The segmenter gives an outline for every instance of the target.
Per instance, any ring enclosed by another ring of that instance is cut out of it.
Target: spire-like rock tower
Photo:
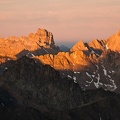
[[[12,37],[0,39],[0,55],[2,56],[6,56],[13,57],[17,56],[17,58],[19,58],[25,55],[30,56],[42,55],[50,53],[55,54],[59,52],[59,50],[58,46],[56,46],[53,38],[53,34],[45,29],[38,28],[37,32],[35,33],[30,33],[28,36],[28,37],[21,36],[21,37],[12,36]]]

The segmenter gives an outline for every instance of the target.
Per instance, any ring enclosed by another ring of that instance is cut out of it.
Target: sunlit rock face
[[[118,82],[119,84],[119,76],[118,78],[120,71],[120,56],[119,52],[120,52],[118,45],[119,46],[120,37],[119,36],[119,32],[118,32],[107,40],[96,40],[98,39],[93,40],[88,43],[83,43],[85,42],[80,41],[73,46],[70,50],[69,52],[60,52],[56,55],[50,55],[38,56],[37,59],[39,59],[42,63],[47,64],[60,71],[62,76],[66,76],[71,79],[75,80],[74,81],[80,83],[78,84],[84,88],[82,89],[91,89],[103,87],[106,91],[107,90],[119,92],[120,88]]]
[[[88,49],[85,45],[83,41],[81,40],[75,44],[70,50],[71,52],[75,51],[79,51],[77,50],[82,51],[87,51]]]
[[[60,75],[65,78],[66,77],[73,80],[75,83],[79,83],[80,86],[84,89],[91,89],[103,87],[106,90],[117,91],[118,93],[120,88],[117,84],[119,83],[120,63],[120,51],[119,46],[120,36],[120,32],[117,33],[108,39],[106,40],[101,40],[95,39],[87,43],[85,43],[81,40],[72,47],[69,51],[65,52],[60,52],[58,47],[55,44],[52,33],[47,31],[47,30],[39,28],[36,33],[32,33],[27,37],[22,37],[18,38],[16,37],[12,37],[8,39],[2,39],[0,40],[4,43],[0,45],[3,46],[0,52],[2,51],[0,58],[1,63],[5,63],[6,64],[1,64],[0,68],[2,72],[1,73],[7,69],[7,65],[8,67],[12,63],[7,61],[13,60],[13,56],[19,58],[26,55],[28,57],[33,58],[36,62],[40,62],[40,63],[49,65],[53,68],[60,72]],[[13,48],[9,47],[10,45],[14,46]],[[5,45],[7,46],[5,50]],[[23,48],[27,48],[25,49],[23,51]],[[15,46],[20,45],[17,47]],[[15,48],[17,49],[12,49]]]
[[[1,38],[0,41],[0,55],[5,56],[13,57],[17,56],[19,58],[22,56],[26,55],[31,56],[28,54],[32,54],[32,56],[37,55],[52,53],[52,54],[56,54],[59,50],[58,46],[56,46],[53,38],[53,34],[44,29],[41,29],[39,28],[36,33],[31,33],[27,36],[29,37],[20,36],[22,37],[17,37],[15,36],[7,38]]]
[[[58,70],[65,70],[63,71],[70,70],[75,71],[76,69],[76,71],[84,69],[84,65],[85,66],[89,65],[88,66],[91,64],[88,60],[88,57],[81,51],[76,51],[72,52],[60,52],[56,55],[49,54],[41,56],[35,57],[38,59],[43,63],[46,64],[48,64]]]
[[[93,54],[89,54],[91,55],[87,56],[81,51],[76,51],[71,53],[67,52],[66,53],[62,52],[59,52],[59,54],[55,55],[56,56],[49,54],[42,56],[36,57],[38,60],[45,64],[47,64],[59,71],[61,72],[61,76],[64,76],[74,80],[76,82],[78,82],[80,86],[84,89],[88,89],[103,88],[106,90],[115,91],[119,92],[120,88],[119,84],[120,64],[120,54],[110,50],[106,50],[98,57],[97,57]]]
[[[53,37],[53,34],[52,33],[47,31],[48,30],[42,29],[39,28],[37,31],[37,33],[33,34],[35,33],[30,33],[28,37],[29,39],[29,40],[33,41],[34,40],[33,44],[35,42],[36,42],[41,46],[47,48],[54,47],[55,45]],[[37,45],[37,44],[36,43],[36,45]]]
[[[111,36],[111,37],[107,39],[107,44],[105,45],[109,48],[107,49],[110,49],[114,51],[120,52],[120,30],[115,34]]]

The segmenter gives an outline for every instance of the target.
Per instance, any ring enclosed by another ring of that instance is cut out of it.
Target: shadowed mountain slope
[[[41,119],[42,120],[79,120],[77,119],[86,120],[91,120],[95,119],[96,120],[101,118],[103,120],[115,120],[119,119],[120,114],[119,109],[120,111],[120,96],[117,94],[113,92],[105,91],[101,88],[102,89],[92,90],[87,90],[83,91],[80,87],[78,83],[74,83],[73,80],[71,80],[67,78],[62,79],[58,71],[48,65],[43,65],[42,63],[38,63],[33,59],[29,58],[25,56],[13,62],[12,66],[8,67],[8,68],[3,74],[0,78],[0,108],[1,106],[0,113],[2,118],[5,119],[12,120],[16,119],[29,120],[33,120],[31,119],[37,120]]]
[[[62,45],[58,47],[60,48],[60,50],[64,52],[69,51],[70,48],[66,47],[68,46]]]

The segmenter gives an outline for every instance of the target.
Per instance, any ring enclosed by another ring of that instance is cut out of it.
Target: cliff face
[[[87,61],[87,56],[81,51],[77,51],[73,52],[60,52],[56,55],[49,54],[41,56],[35,57],[38,59],[43,63],[46,64],[48,64],[58,70],[80,70],[84,68],[84,66],[88,65],[90,64],[88,60]]]
[[[53,37],[53,34],[44,29],[41,29],[39,28],[36,33],[30,33],[28,37],[23,37],[25,36],[20,37],[12,36],[14,37],[4,38],[5,39],[1,38],[0,41],[0,55],[2,56],[6,56],[13,57],[13,58],[17,56],[19,58],[25,55],[32,56],[43,54],[47,54],[49,53],[56,54],[59,50],[59,48],[55,45]]]
[[[26,56],[34,59],[35,61],[40,62],[43,64],[45,64],[49,65],[53,68],[60,72],[61,77],[66,77],[70,79],[73,79],[74,82],[78,82],[80,86],[84,89],[91,89],[103,87],[105,90],[109,90],[119,92],[120,87],[118,83],[119,83],[120,63],[119,45],[120,37],[119,32],[112,36],[106,40],[99,40],[95,39],[88,43],[83,43],[85,42],[80,41],[73,46],[68,52],[58,52],[56,55],[54,51],[58,51],[56,46],[54,42],[52,33],[51,33],[46,30],[42,29],[38,29],[37,33],[33,34],[33,33],[28,36],[27,38],[29,41],[22,45],[22,46],[26,45],[27,50],[24,50],[17,54],[17,58],[22,57],[20,56],[26,55]],[[10,60],[14,58],[6,56],[4,52],[1,53],[4,55],[0,57],[1,63],[1,73],[7,69],[7,66],[10,66],[11,64]],[[38,50],[33,51],[31,50],[36,49]],[[6,43],[9,42],[8,40]],[[39,49],[36,48],[39,47]],[[51,52],[52,54],[49,53]]]
[[[111,37],[107,39],[107,44],[105,45],[109,48],[108,49],[114,50],[112,51],[120,52],[120,30],[115,34],[111,36]]]

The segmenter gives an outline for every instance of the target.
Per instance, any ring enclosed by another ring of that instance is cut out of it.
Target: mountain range
[[[0,115],[2,120],[42,120],[118,120],[120,117],[120,86],[119,82],[120,68],[120,31],[110,37],[106,40],[100,40],[96,39],[86,43],[80,40],[71,48],[66,51],[59,48],[55,43],[52,33],[44,29],[39,28],[36,33],[32,33],[27,36],[29,37],[20,37],[0,38]]]

